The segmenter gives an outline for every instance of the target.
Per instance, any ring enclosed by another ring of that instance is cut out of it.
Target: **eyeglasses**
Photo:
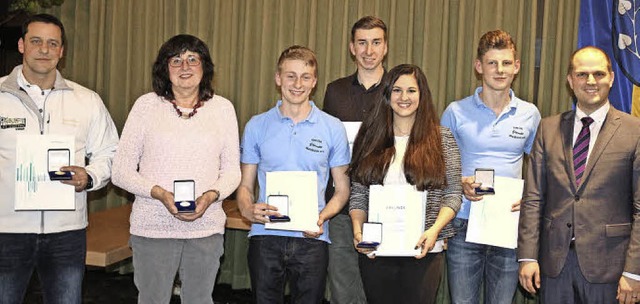
[[[198,66],[201,64],[201,60],[197,57],[193,55],[189,55],[186,59],[184,59],[178,56],[173,57],[169,59],[169,65],[172,67],[181,67],[186,60],[187,65],[190,66]]]

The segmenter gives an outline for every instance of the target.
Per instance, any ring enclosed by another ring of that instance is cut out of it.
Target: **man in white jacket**
[[[81,303],[82,285],[86,252],[87,200],[86,191],[104,187],[109,182],[112,159],[118,143],[117,130],[100,97],[94,92],[62,77],[56,67],[63,54],[65,43],[64,27],[56,17],[45,14],[31,16],[23,26],[18,48],[23,55],[23,63],[0,81],[0,303],[22,303],[29,280],[34,270],[38,273],[46,303]],[[70,165],[58,169],[71,172],[71,179],[62,181],[52,186],[69,187],[62,184],[75,187],[75,208],[71,210],[48,210],[47,205],[38,210],[16,210],[16,185],[20,176],[16,168],[17,144],[27,136],[41,137],[64,135],[73,137],[75,148],[70,153]]]

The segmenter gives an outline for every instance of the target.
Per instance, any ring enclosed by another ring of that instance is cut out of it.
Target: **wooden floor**
[[[131,257],[132,253],[128,245],[129,237],[129,216],[131,212],[131,204],[127,204],[123,206],[89,214],[89,225],[87,229],[87,248],[86,265],[102,267],[106,267]],[[226,228],[233,229],[250,230],[250,223],[242,217],[238,208],[235,200],[225,200],[223,203],[223,208],[227,216]]]

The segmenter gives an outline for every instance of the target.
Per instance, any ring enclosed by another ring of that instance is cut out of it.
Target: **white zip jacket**
[[[109,182],[112,162],[118,143],[118,134],[112,119],[98,94],[74,82],[63,79],[62,75],[57,71],[54,87],[46,98],[42,114],[36,104],[18,84],[18,75],[23,65],[19,65],[7,76],[0,78],[0,233],[54,233],[82,229],[87,226],[87,191],[75,192],[75,211],[14,211],[15,184],[14,178],[16,155],[16,138],[18,134],[57,134],[74,136],[76,150],[72,157],[71,163],[78,166],[84,166],[94,183],[92,190],[100,189]],[[85,158],[90,162],[87,166]]]

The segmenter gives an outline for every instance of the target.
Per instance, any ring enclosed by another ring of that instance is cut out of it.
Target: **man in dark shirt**
[[[373,16],[366,16],[357,21],[352,27],[349,48],[357,66],[357,71],[352,75],[335,80],[328,85],[325,95],[323,111],[338,118],[344,122],[361,122],[370,111],[376,98],[381,98],[383,88],[379,85],[385,71],[382,64],[387,52],[387,27],[381,19]],[[337,215],[331,219],[329,232],[332,243],[329,247],[329,284],[331,292],[331,303],[366,303],[358,265],[358,257],[353,244],[353,232],[351,220],[348,214],[348,205]],[[330,178],[326,192],[326,197],[330,198],[334,193],[333,182]],[[354,138],[349,137],[350,145]]]

